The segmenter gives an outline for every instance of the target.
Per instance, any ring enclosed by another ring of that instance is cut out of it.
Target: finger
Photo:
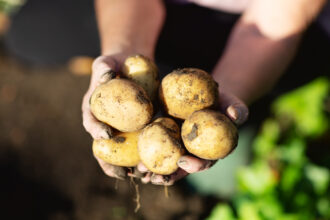
[[[149,171],[147,167],[141,162],[137,165],[137,169],[142,173],[145,173]]]
[[[144,174],[139,171],[135,166],[134,168],[130,168],[132,169],[128,172],[127,171],[127,176],[133,177],[136,178],[140,178],[144,177]]]
[[[159,175],[155,174],[151,176],[151,182],[156,185],[167,185],[165,186],[173,185],[175,181],[176,181],[188,175],[188,174],[185,170],[179,169],[177,171],[170,175]]]
[[[146,173],[144,177],[141,178],[141,182],[145,184],[150,182],[152,174],[153,173],[149,172],[147,173]]]
[[[187,155],[184,155],[179,159],[178,164],[179,167],[189,173],[193,173],[202,171],[207,169],[211,167],[215,162],[216,161],[206,160],[202,159]]]
[[[83,100],[82,109],[83,125],[87,132],[90,133],[94,140],[95,139],[108,139],[112,137],[112,131],[110,127],[103,123],[97,120],[91,112],[90,110],[89,103],[89,93],[90,95],[89,91],[85,96]]]
[[[235,96],[224,92],[220,93],[219,104],[220,102],[220,107],[221,111],[227,115],[235,124],[240,125],[244,123],[247,120],[249,112],[248,108],[245,104],[245,103]]]
[[[115,60],[112,57],[108,56],[101,56],[97,58],[93,61],[92,68],[93,74],[99,76],[99,77],[103,75],[105,73],[111,71],[109,70],[117,71],[117,64]]]
[[[98,82],[98,84],[101,84],[106,82],[110,80],[115,78],[116,77],[116,73],[112,70],[111,69],[109,70],[108,71],[103,73],[99,79]]]
[[[111,177],[113,177],[121,180],[125,180],[126,176],[126,170],[122,167],[112,165],[108,163],[107,163],[94,155],[100,166],[105,174]]]
[[[115,60],[111,57],[107,56],[101,56],[94,60],[92,67],[92,71],[93,73],[90,84],[90,90],[93,91],[99,85],[108,81],[116,76],[117,68],[117,64]]]
[[[244,105],[239,105],[235,104],[237,105],[231,105],[226,109],[226,113],[237,125],[241,125],[242,124],[247,120],[249,112],[247,107]]]

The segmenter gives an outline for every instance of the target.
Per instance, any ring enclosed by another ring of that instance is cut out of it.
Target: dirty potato
[[[212,76],[202,70],[195,68],[186,68],[173,71],[164,78],[161,83],[159,92],[160,98],[168,114],[177,118],[185,119],[191,114],[195,111],[203,109],[215,105],[217,101],[218,93],[218,87],[217,83],[213,80]]]
[[[124,63],[122,71],[124,76],[132,80],[142,87],[147,93],[151,100],[153,100],[156,96],[159,84],[158,75],[158,71],[157,67],[154,63],[153,61],[142,55],[135,55],[127,58]]]
[[[223,158],[233,151],[237,144],[238,140],[238,134],[236,126],[222,113],[211,110],[201,110],[195,112],[186,119],[183,124],[181,133],[182,139],[187,150],[191,153],[201,158],[211,160],[215,160]]]
[[[93,152],[95,156],[112,165],[128,167],[133,167],[137,165],[140,161],[137,146],[139,132],[130,132],[128,133],[119,133],[111,139],[104,139],[94,140],[93,145]]]
[[[151,171],[157,174],[168,175],[174,172],[178,169],[177,162],[184,152],[184,150],[180,142],[180,131],[178,125],[172,119],[168,118],[159,118],[144,128],[139,136],[138,143],[138,149],[141,160],[144,165]]]
[[[124,79],[112,79],[96,88],[91,97],[90,102],[90,108],[95,117],[99,120],[122,132],[129,132],[136,131],[143,128],[151,120],[153,112],[153,106],[145,91],[139,86],[130,80]]]

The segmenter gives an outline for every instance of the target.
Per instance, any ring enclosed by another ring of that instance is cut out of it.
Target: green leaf
[[[213,209],[210,215],[206,220],[235,220],[234,214],[231,207],[227,204],[217,204]]]
[[[26,0],[0,0],[0,11],[8,14],[12,14],[19,10],[19,8],[23,6],[25,4]]]
[[[326,131],[329,127],[329,121],[326,116],[323,109],[323,105],[324,99],[328,96],[330,85],[329,81],[326,77],[321,77],[306,85],[280,97],[273,103],[272,108],[273,111],[278,118],[293,119],[295,126],[303,135],[311,137],[316,137],[320,135]]]
[[[246,200],[246,201],[239,203],[238,212],[239,220],[262,220],[261,215],[260,217],[258,208],[256,204],[250,201]]]
[[[306,144],[303,139],[296,137],[290,137],[292,138],[286,140],[284,144],[280,146],[277,150],[278,156],[280,159],[290,164],[298,165],[303,166],[301,165],[307,161],[307,159],[305,155]]]
[[[277,181],[270,168],[266,162],[265,161],[261,161],[256,163],[255,163],[249,167],[241,168],[238,172],[238,176],[237,174],[239,188],[240,192],[245,192],[249,193],[253,195],[261,195],[271,191],[274,190]]]
[[[330,172],[329,171],[327,168],[320,167],[313,164],[307,164],[305,168],[305,171],[307,179],[312,183],[314,190],[318,195],[321,195],[325,193],[327,189],[329,189]]]
[[[325,198],[320,198],[317,203],[317,209],[321,216],[324,218],[330,219],[330,197],[323,197]]]
[[[285,214],[284,214],[281,216],[276,219],[278,220],[302,220],[301,217],[301,215],[297,214],[287,213]]]
[[[272,193],[265,196],[258,198],[258,202],[257,203],[260,214],[263,218],[264,219],[269,220],[278,219],[283,214],[283,210],[282,206],[281,201],[279,201],[276,194],[274,193]]]
[[[273,149],[276,148],[276,144],[278,139],[280,135],[280,130],[279,125],[276,121],[271,119],[268,119],[263,123],[261,132],[255,139],[254,144],[253,142],[254,152],[255,152],[257,157],[264,157],[270,154]]]
[[[285,193],[286,194],[291,194],[294,190],[297,183],[301,180],[302,176],[302,169],[299,167],[293,165],[289,165],[291,166],[286,167],[282,172],[280,183],[281,190],[282,189]]]
[[[310,201],[311,203],[310,198],[310,197],[307,193],[300,191],[298,191],[294,197],[293,203],[294,202],[296,206],[303,208],[307,206]]]

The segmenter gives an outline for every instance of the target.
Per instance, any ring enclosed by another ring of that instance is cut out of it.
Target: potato
[[[140,161],[140,158],[138,152],[137,146],[139,131],[138,132],[120,133],[114,137],[110,139],[104,139],[94,140],[93,145],[93,149],[94,155],[108,163],[117,166],[132,167],[136,166]]]
[[[233,151],[237,145],[238,139],[238,132],[236,126],[222,113],[211,110],[201,110],[195,112],[186,119],[183,124],[181,133],[182,139],[187,150],[191,153],[198,157],[205,159],[211,160],[215,160],[223,158]]]
[[[151,120],[153,112],[153,107],[151,102],[146,93],[142,88],[131,81],[126,79],[112,79],[96,88],[91,97],[90,104],[91,111],[97,119],[123,132],[129,132],[136,131],[143,128]]]
[[[141,132],[139,136],[138,143],[138,149],[141,160],[144,165],[151,171],[157,174],[168,175],[176,171],[178,168],[177,162],[184,152],[184,148],[183,148],[179,138],[180,136],[180,130],[177,124],[172,119],[168,118],[159,118],[144,128]]]
[[[174,71],[169,74],[162,80],[159,92],[160,98],[168,114],[177,118],[185,119],[191,114],[195,111],[203,109],[208,107],[213,106],[217,103],[218,96],[217,83],[213,79],[211,75],[202,70],[194,68],[186,68],[180,69]]]
[[[157,67],[154,63],[154,62],[149,59],[148,58],[141,55],[135,55],[127,58],[124,63],[122,72],[124,76],[132,80],[142,87],[147,93],[149,97],[150,97],[152,101],[156,96],[159,84],[158,75],[158,71]]]

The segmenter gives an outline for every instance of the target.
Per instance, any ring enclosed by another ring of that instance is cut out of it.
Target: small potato
[[[178,168],[177,162],[184,152],[184,149],[181,144],[179,139],[180,135],[180,130],[177,124],[172,119],[168,118],[159,118],[144,128],[139,136],[138,143],[138,149],[141,160],[144,165],[151,171],[157,174],[168,175],[176,171]]]
[[[230,153],[234,150],[237,145],[238,139],[238,132],[236,126],[222,113],[211,110],[201,110],[195,112],[187,118],[184,122],[182,126],[181,136],[185,146],[188,151],[198,157],[209,160],[215,160],[226,157]]]
[[[133,167],[137,165],[140,161],[137,146],[139,132],[131,132],[127,133],[119,133],[114,137],[110,139],[104,139],[94,140],[93,145],[93,149],[94,155],[106,162],[113,165],[120,166],[129,167]]]
[[[177,118],[185,119],[191,114],[195,111],[210,107],[215,105],[217,101],[218,97],[218,93],[217,84],[213,79],[211,75],[202,70],[194,68],[186,68],[180,69],[174,71],[169,74],[162,80],[159,92],[160,98],[168,114]]]
[[[153,107],[151,102],[146,93],[142,88],[131,81],[126,79],[112,79],[96,88],[91,97],[90,104],[91,111],[97,119],[123,132],[130,132],[142,129],[151,120],[153,112]]]
[[[158,75],[158,71],[157,66],[154,64],[155,63],[146,57],[141,55],[135,55],[127,58],[124,63],[122,72],[124,76],[132,80],[142,87],[147,93],[150,99],[153,100],[156,96],[159,84]]]

